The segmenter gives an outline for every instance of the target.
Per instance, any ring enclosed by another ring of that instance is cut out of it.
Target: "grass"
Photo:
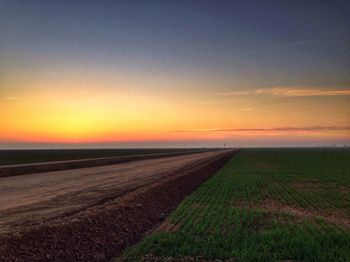
[[[350,261],[350,150],[346,149],[243,149],[234,157],[214,176],[183,201],[160,228],[146,237],[138,244],[128,249],[123,256],[129,260],[138,260],[145,257],[158,258],[178,258],[233,259],[239,261]]]
[[[71,160],[106,157],[121,156],[127,156],[149,154],[167,153],[171,153],[187,151],[198,150],[199,149],[183,149],[180,148],[176,149],[68,149],[46,150],[0,150],[0,165],[20,164],[33,163],[52,161],[56,161]]]

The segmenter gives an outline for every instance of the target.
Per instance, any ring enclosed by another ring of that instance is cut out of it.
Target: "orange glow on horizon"
[[[143,86],[139,83],[120,81],[118,86],[114,88],[113,79],[81,80],[67,78],[67,80],[52,80],[47,88],[46,80],[30,79],[15,82],[16,88],[0,90],[0,101],[1,105],[0,142],[10,142],[85,143],[135,141],[229,141],[233,139],[237,141],[267,139],[299,141],[312,140],[350,140],[350,122],[348,118],[349,107],[346,99],[333,93],[331,97],[312,97],[309,90],[306,97],[302,97],[302,90],[296,98],[290,99],[283,94],[271,92],[239,92],[223,95],[215,95],[190,89],[177,93],[175,89],[153,89],[147,83]],[[309,126],[330,127],[330,130],[307,130]],[[282,129],[290,126],[300,128],[292,131]],[[324,107],[325,100],[329,108],[325,112]],[[184,84],[178,82],[179,88]],[[263,129],[255,132],[254,129]]]

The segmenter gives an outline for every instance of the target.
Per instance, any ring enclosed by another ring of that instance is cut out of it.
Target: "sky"
[[[350,144],[350,4],[346,1],[100,1],[34,1],[0,0],[0,148],[125,147],[187,147],[228,146],[233,147],[256,146],[313,146]]]

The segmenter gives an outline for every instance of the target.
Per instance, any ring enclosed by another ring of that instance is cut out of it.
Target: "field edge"
[[[27,229],[22,232],[11,233],[0,237],[0,258],[7,260],[22,260],[26,261],[39,260],[101,261],[110,259],[121,253],[125,248],[137,242],[143,234],[156,226],[188,195],[192,192],[202,183],[219,170],[237,151],[226,151],[207,162],[199,164],[179,174],[161,180],[154,184],[140,188],[124,196],[110,201],[100,206],[94,207],[69,217],[62,218]]]

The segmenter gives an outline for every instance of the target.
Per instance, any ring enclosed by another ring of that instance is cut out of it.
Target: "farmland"
[[[0,150],[0,166],[5,165],[22,164],[43,162],[72,160],[83,159],[99,158],[108,157],[129,156],[140,155],[153,154],[172,153],[199,150],[200,149],[187,148],[189,149],[179,148],[165,148],[154,149],[144,148],[134,149],[49,149],[27,150]]]
[[[128,249],[118,260],[134,260],[145,259],[155,261],[167,258],[193,260],[216,259],[246,261],[350,261],[350,151],[346,149],[244,149],[229,161],[222,169],[182,202],[169,218],[138,244]]]
[[[152,158],[99,166],[0,177],[0,261],[47,261],[48,256],[52,261],[106,261],[122,251],[125,247],[137,242],[143,234],[151,229],[167,216],[183,199],[223,166],[237,151],[229,149],[167,156]]]

